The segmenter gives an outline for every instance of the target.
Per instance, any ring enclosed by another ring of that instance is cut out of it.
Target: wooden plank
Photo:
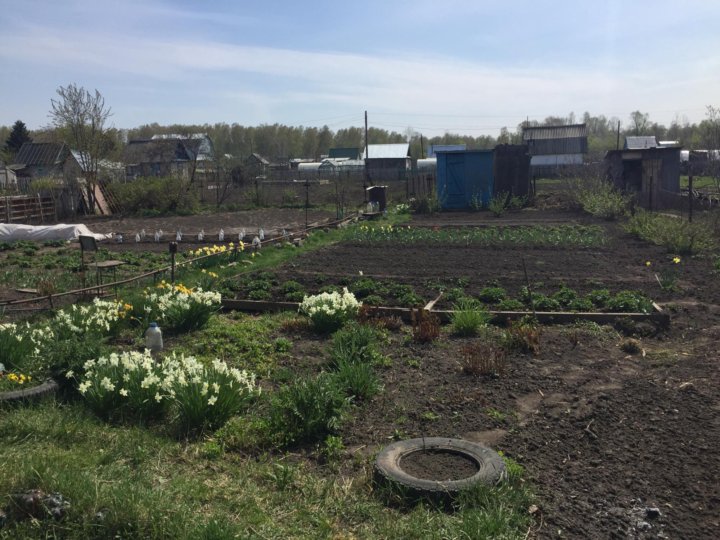
[[[619,319],[628,319],[636,321],[650,321],[663,326],[669,325],[670,316],[661,310],[650,313],[612,313],[590,312],[537,312],[536,317],[542,324],[568,324],[580,321],[592,321],[601,324],[610,324]],[[300,304],[296,302],[283,302],[261,301],[230,299],[222,299],[223,309],[256,312],[291,310],[297,310]],[[411,321],[411,308],[379,306],[372,308],[373,312],[383,316],[396,316],[405,321]],[[531,311],[490,311],[493,322],[500,323],[516,320],[533,315]],[[428,310],[445,323],[450,322],[454,312],[450,310]]]

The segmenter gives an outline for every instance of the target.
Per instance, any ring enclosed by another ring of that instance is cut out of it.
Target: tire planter
[[[495,485],[506,477],[505,465],[501,456],[496,452],[484,446],[466,440],[437,437],[403,440],[386,446],[377,457],[375,464],[375,479],[378,484],[394,488],[406,498],[415,500],[424,499],[440,503],[449,503],[462,491],[478,484]],[[440,480],[421,478],[414,476],[403,470],[402,461],[409,456],[418,452],[437,454],[447,454],[474,463],[477,471],[469,477],[453,480]]]
[[[0,392],[0,403],[14,402],[21,401],[38,399],[44,396],[55,394],[59,387],[58,383],[54,380],[50,379],[40,385],[26,389],[4,392]]]

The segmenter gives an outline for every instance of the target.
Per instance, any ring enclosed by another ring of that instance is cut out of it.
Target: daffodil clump
[[[307,315],[310,319],[315,329],[321,332],[331,332],[338,329],[347,321],[357,316],[361,304],[351,292],[345,287],[342,293],[336,291],[331,293],[323,293],[312,296],[305,296],[299,308],[300,313]]]
[[[110,335],[116,332],[129,317],[134,307],[120,300],[103,300],[96,297],[90,305],[73,305],[58,312],[54,318],[53,325],[61,339],[74,335],[78,336],[91,335]]]
[[[228,260],[234,257],[239,253],[244,251],[246,245],[241,241],[236,243],[232,242],[226,244],[201,247],[195,250],[188,250],[189,257],[199,258],[200,260],[194,262],[195,265],[200,267],[207,266],[213,266],[219,264],[224,260]],[[210,257],[215,254],[218,257]]]
[[[0,363],[10,369],[21,369],[32,359],[41,357],[46,346],[53,339],[53,332],[47,325],[39,326],[32,326],[27,322],[23,324],[8,323],[0,324]]]
[[[254,374],[228,367],[223,361],[215,360],[210,364],[204,364],[192,356],[172,355],[156,363],[149,350],[142,352],[128,352],[118,353],[85,362],[83,378],[78,388],[88,404],[97,414],[105,418],[136,419],[142,420],[160,417],[170,409],[175,414],[179,425],[185,431],[218,427],[239,411],[253,397],[259,393]],[[75,377],[71,371],[67,373],[68,378]]]
[[[145,291],[143,310],[143,316],[148,321],[156,321],[167,330],[177,332],[185,332],[200,328],[206,324],[212,314],[216,312],[221,302],[221,294],[213,291],[205,291],[201,288],[192,289],[180,284],[173,285],[163,281],[153,290],[149,289]]]

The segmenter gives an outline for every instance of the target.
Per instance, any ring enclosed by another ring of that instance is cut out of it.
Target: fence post
[[[688,178],[688,190],[689,188],[688,197],[689,204],[688,211],[688,218],[690,223],[692,223],[693,213],[693,177],[691,171]]]

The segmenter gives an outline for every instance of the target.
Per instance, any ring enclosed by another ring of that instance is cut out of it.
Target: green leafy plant
[[[504,288],[492,286],[481,289],[477,296],[480,301],[490,304],[496,304],[501,302],[507,298],[507,293]]]
[[[454,305],[451,317],[451,323],[454,334],[461,336],[469,336],[476,335],[481,327],[485,326],[489,323],[491,316],[485,308],[478,301],[470,299],[464,299]]]
[[[683,255],[690,255],[713,250],[717,245],[712,226],[703,220],[696,220],[691,223],[680,218],[638,209],[634,215],[630,218],[624,228],[628,232],[654,244],[665,247],[668,252]]]
[[[651,313],[653,309],[652,301],[641,293],[634,291],[625,290],[619,292],[610,298],[606,305],[606,309],[611,312],[632,313]]]
[[[508,192],[499,192],[493,196],[490,200],[488,204],[488,209],[492,212],[495,217],[499,217],[503,215],[508,208],[509,196]]]
[[[604,181],[589,180],[579,184],[575,193],[576,199],[583,210],[594,216],[607,220],[615,220],[626,215],[630,198],[616,190],[612,184]]]
[[[607,289],[598,289],[590,291],[587,295],[587,298],[595,307],[600,308],[604,308],[607,304],[611,297],[611,292]]]
[[[301,379],[288,386],[283,386],[272,396],[269,409],[268,427],[275,442],[281,446],[317,440],[335,431],[339,426],[349,402],[342,389],[338,387],[336,379],[330,373],[322,373],[314,378]]]

